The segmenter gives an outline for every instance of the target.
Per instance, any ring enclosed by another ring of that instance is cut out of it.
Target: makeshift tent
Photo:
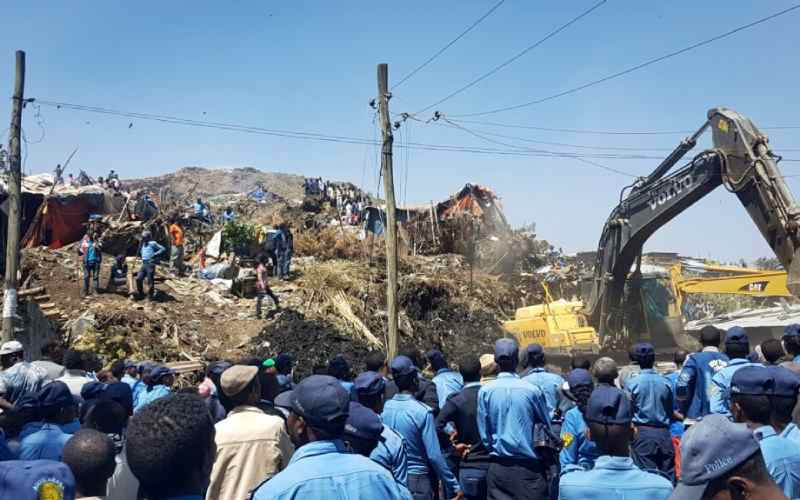
[[[85,225],[91,214],[104,214],[113,212],[118,204],[119,195],[114,195],[100,186],[89,186],[77,188],[62,184],[55,186],[51,174],[39,174],[26,177],[22,179],[20,232],[23,236],[20,246],[27,247],[46,245],[52,248],[59,248],[80,239],[85,231]],[[8,192],[6,183],[0,183],[0,241],[4,248],[7,236]],[[0,267],[4,267],[5,252],[0,257]]]

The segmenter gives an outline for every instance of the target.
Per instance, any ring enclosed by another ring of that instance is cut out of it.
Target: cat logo
[[[46,478],[48,479],[43,479],[34,484],[33,488],[37,495],[37,500],[64,500],[64,486],[62,482],[54,478]]]
[[[561,437],[563,448],[567,448],[573,443],[574,439],[574,438],[573,434],[569,433],[565,433],[561,435]]]

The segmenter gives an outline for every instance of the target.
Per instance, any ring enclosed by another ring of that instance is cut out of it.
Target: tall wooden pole
[[[389,114],[388,65],[384,63],[378,65],[377,69],[379,113],[382,132],[382,144],[381,165],[386,201],[386,233],[387,275],[387,296],[388,340],[387,353],[390,360],[396,355],[398,338],[398,319],[397,296],[398,292],[397,275],[397,236],[395,196],[393,176],[393,163],[392,158],[393,136]]]
[[[21,51],[16,51],[16,73],[12,106],[9,145],[9,157],[10,169],[8,183],[8,217],[5,270],[5,288],[3,308],[2,338],[4,342],[14,339],[14,319],[17,315],[17,276],[19,261],[20,220],[21,202],[21,127],[24,93],[25,69],[25,53]]]

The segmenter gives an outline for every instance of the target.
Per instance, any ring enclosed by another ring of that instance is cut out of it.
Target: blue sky
[[[76,0],[71,2],[14,2],[4,7],[0,43],[1,87],[12,94],[14,50],[27,51],[27,97],[201,120],[367,138],[378,136],[367,102],[376,94],[376,63],[389,63],[390,86],[484,13],[496,1],[320,2],[93,2]],[[575,94],[523,109],[475,118],[495,122],[559,128],[610,130],[682,130],[698,128],[710,107],[729,106],[749,116],[760,126],[800,125],[797,102],[799,10],[716,43]],[[24,127],[30,143],[25,164],[28,173],[50,170],[77,146],[81,148],[70,167],[101,176],[113,167],[125,177],[161,174],[185,166],[244,166],[352,181],[374,191],[377,185],[376,149],[372,146],[318,142],[182,126],[43,107],[44,135],[30,106],[24,115]],[[749,2],[709,1],[640,2],[613,0],[481,83],[437,108],[447,115],[476,112],[535,99],[590,81],[793,5],[790,1]],[[513,225],[535,222],[540,235],[569,252],[596,248],[602,225],[628,179],[570,159],[395,150],[396,183],[401,201],[415,203],[444,198],[469,181],[495,188]],[[395,113],[417,111],[490,69],[595,3],[583,0],[564,2],[510,0],[430,65],[395,90],[390,109]],[[772,255],[736,198],[720,188],[655,235],[645,248],[727,260]],[[598,146],[672,149],[682,135],[646,136],[585,135],[468,125],[469,129],[543,141]],[[448,126],[408,121],[395,139],[437,144],[503,148]],[[660,161],[605,159],[597,162],[636,174],[648,174]],[[775,152],[800,147],[800,130],[768,131]],[[800,174],[800,163],[784,163],[785,175]],[[0,100],[0,119],[8,120],[10,100]],[[800,194],[799,179],[787,179],[791,188]],[[783,153],[787,158],[800,158],[799,151]],[[575,151],[570,148],[541,146],[552,150]]]

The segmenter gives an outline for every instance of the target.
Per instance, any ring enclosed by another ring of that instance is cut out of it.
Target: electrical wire
[[[401,85],[408,80],[425,67],[458,41],[489,16],[503,4],[506,0],[500,0],[484,14],[463,31],[459,35],[444,46],[396,83],[390,88],[393,90]]]
[[[38,102],[44,106],[52,106],[60,108],[118,116],[129,118],[134,117],[140,120],[151,120],[165,123],[230,131],[295,139],[350,144],[371,145],[376,147],[376,164],[380,157],[380,141],[377,137],[373,139],[323,134],[315,132],[295,131],[271,129],[226,123],[204,122],[160,115],[122,111],[65,103],[58,103],[43,100]],[[449,145],[412,142],[397,144],[398,148],[414,150],[464,153],[487,155],[502,157],[525,157],[605,159],[626,160],[662,160],[661,156],[630,154],[560,152],[541,149],[526,148],[515,145],[508,146],[504,143],[484,137],[479,134],[471,133],[483,140],[507,146],[503,149],[466,145]],[[782,161],[795,161],[785,159]]]
[[[618,131],[596,130],[544,127],[528,125],[511,124],[477,120],[466,120],[458,119],[448,116],[448,119],[453,122],[473,124],[498,127],[502,128],[523,129],[552,132],[594,135],[678,135],[693,134],[695,130],[652,131]],[[800,130],[800,126],[765,126],[767,127],[758,127],[763,130]]]
[[[451,115],[456,117],[482,116],[519,109],[539,104],[581,91],[597,85],[623,76],[638,70],[712,43],[742,31],[789,13],[800,8],[800,3],[793,6],[739,27],[680,49],[646,61],[620,71],[552,95],[519,104],[511,105],[486,111]],[[438,104],[438,102],[422,111],[425,111]]]
[[[437,101],[414,113],[414,115],[418,115],[427,111],[443,103],[465,91],[504,68],[539,46],[603,5],[608,0],[602,0],[564,24],[563,24],[517,54],[482,75]]]

